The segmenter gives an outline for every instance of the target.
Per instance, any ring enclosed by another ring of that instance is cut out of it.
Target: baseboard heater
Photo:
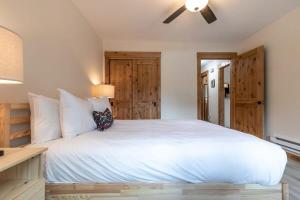
[[[278,137],[270,137],[270,141],[279,145],[284,149],[293,154],[300,156],[300,143],[299,143],[285,139]]]

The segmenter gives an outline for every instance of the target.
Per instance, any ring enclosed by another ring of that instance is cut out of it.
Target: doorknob
[[[258,101],[257,104],[260,105],[264,104],[264,102],[262,101]]]
[[[157,106],[157,103],[156,102],[152,102],[155,107]]]

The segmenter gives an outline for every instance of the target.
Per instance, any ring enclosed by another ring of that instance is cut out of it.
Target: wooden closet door
[[[238,56],[234,63],[232,71],[232,81],[233,86],[232,95],[231,102],[232,100],[232,113],[231,122],[232,128],[237,130],[251,134],[263,139],[264,125],[264,47],[259,47],[243,54]]]
[[[160,78],[160,66],[159,59],[138,59],[134,60],[133,71],[133,119],[160,119]]]
[[[109,60],[109,83],[115,86],[115,98],[111,99],[113,112],[117,119],[125,120],[126,119],[132,119],[132,99],[133,95],[132,84],[133,62],[132,60],[119,59]]]

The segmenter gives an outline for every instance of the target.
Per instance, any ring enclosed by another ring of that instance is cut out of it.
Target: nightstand
[[[0,199],[6,200],[10,200],[14,199],[19,200],[45,200],[45,181],[43,177],[42,154],[48,148],[28,148],[14,148],[0,149],[5,151],[4,156],[0,157]]]

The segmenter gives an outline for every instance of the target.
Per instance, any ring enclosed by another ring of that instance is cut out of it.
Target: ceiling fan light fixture
[[[191,12],[198,12],[204,8],[208,5],[209,0],[186,0],[186,1],[185,5],[187,9]]]

